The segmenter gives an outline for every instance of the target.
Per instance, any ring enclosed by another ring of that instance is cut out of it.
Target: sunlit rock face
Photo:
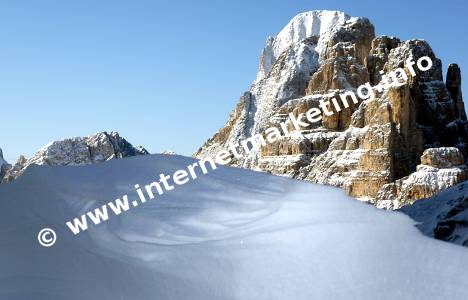
[[[468,169],[464,163],[464,158],[459,149],[454,147],[427,148],[421,157],[421,164],[417,166],[416,171],[407,176],[385,185],[380,189],[374,203],[379,207],[391,209],[397,209],[407,204],[412,204],[418,199],[430,197],[448,188],[468,179]]]
[[[352,90],[367,82],[376,85],[382,80],[380,70],[386,73],[404,66],[406,60],[429,56],[434,63],[430,70],[422,72],[416,68],[416,76],[409,76],[408,84],[378,93],[374,99],[360,102],[331,115],[322,114],[322,120],[308,127],[298,130],[289,124],[291,135],[267,145],[243,158],[233,160],[232,165],[259,170],[314,182],[342,187],[351,195],[362,200],[374,203],[380,207],[397,208],[406,203],[432,195],[465,179],[464,167],[466,163],[468,139],[468,125],[461,92],[461,79],[460,70],[456,64],[449,65],[445,83],[442,74],[442,63],[436,56],[427,42],[415,39],[406,41],[386,36],[375,37],[373,25],[365,18],[351,17],[341,12],[331,11],[310,11],[294,17],[276,37],[270,37],[261,55],[259,71],[250,89],[241,96],[239,103],[230,116],[227,123],[195,153],[196,157],[214,156],[217,152],[256,134],[262,134],[267,127],[286,121],[290,112],[297,116],[313,107],[318,107],[320,100],[328,100],[341,93]],[[450,168],[428,165],[421,161],[421,157],[426,149],[437,149],[423,157],[443,155],[454,148],[458,151],[456,162],[462,160],[461,164],[452,163]],[[417,185],[411,181],[411,173],[426,172],[430,178],[422,188],[419,175]],[[403,180],[409,186],[404,189],[412,192],[398,192],[398,187]],[[425,166],[438,169],[430,171]],[[446,169],[452,170],[449,176]]]

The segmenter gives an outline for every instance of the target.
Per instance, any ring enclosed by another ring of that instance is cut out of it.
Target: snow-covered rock
[[[416,171],[407,176],[385,185],[380,189],[373,203],[378,207],[388,209],[398,209],[405,205],[413,203],[417,200],[432,196],[444,190],[468,179],[468,169],[464,162],[464,158],[459,149],[452,147],[441,147],[439,148],[430,148],[425,150],[421,157],[421,165],[417,166]]]
[[[4,182],[12,181],[18,177],[31,165],[49,165],[53,166],[76,165],[76,166],[97,163],[117,158],[148,154],[144,148],[140,146],[136,148],[123,138],[116,132],[106,133],[108,132],[102,132],[86,137],[76,137],[52,142],[46,145],[42,148],[31,158],[27,159],[23,156],[20,157],[15,165],[10,169],[6,173],[3,177]]]
[[[129,210],[74,236],[64,223],[127,193],[130,201],[138,198],[133,185],[150,183],[159,177],[159,173],[170,174],[196,161],[182,156],[147,155],[80,167],[62,167],[32,166],[17,180],[7,185],[0,185],[0,264],[1,268],[0,299],[68,300],[95,299],[103,300],[198,299],[295,299],[299,300],[322,299],[468,299],[468,250],[426,237],[414,227],[414,222],[404,214],[380,210],[347,197],[343,190],[236,168],[222,167]],[[44,226],[56,230],[57,241],[52,247],[44,248],[38,244],[37,235]]]
[[[458,244],[468,247],[468,180],[438,194],[431,198],[420,200],[411,205],[408,205],[399,210],[405,213],[418,222],[417,226],[422,232],[428,236]]]
[[[309,38],[316,39],[313,49],[315,53],[313,63],[318,67],[319,61],[323,61],[326,53],[326,48],[329,40],[334,30],[338,27],[342,26],[347,22],[355,22],[359,20],[349,16],[342,12],[335,11],[317,10],[302,13],[296,16],[274,37],[269,37],[261,56],[259,70],[256,81],[258,82],[266,77],[275,63],[283,52],[293,46],[300,44],[305,40]]]
[[[2,182],[2,178],[11,167],[11,165],[6,162],[3,156],[3,152],[1,148],[0,149],[0,183]]]
[[[441,147],[439,148],[432,148],[426,149],[423,153],[421,157],[421,164],[424,165],[431,166],[437,168],[449,168],[464,165],[465,160],[462,154],[458,148],[452,147]]]
[[[162,154],[173,155],[177,155],[176,152],[173,151],[169,149],[166,150],[164,150],[164,151],[160,153]]]
[[[196,153],[197,158],[215,154],[229,143],[234,143],[263,131],[277,109],[288,101],[305,95],[305,91],[312,76],[326,60],[326,50],[332,37],[340,35],[342,30],[350,30],[355,27],[361,28],[370,34],[359,38],[368,39],[369,49],[371,40],[374,35],[373,27],[366,18],[353,18],[341,12],[333,11],[313,11],[300,14],[293,18],[276,37],[268,39],[260,59],[260,67],[256,78],[249,91],[243,94],[238,105],[231,115],[225,127],[217,133]],[[235,164],[246,167],[256,167],[259,154],[254,153],[246,159]]]
[[[425,149],[456,147],[464,158],[468,160],[468,124],[462,98],[460,69],[454,64],[449,64],[445,84],[442,75],[442,64],[426,41],[415,39],[403,41],[395,37],[382,36],[374,38],[374,26],[365,18],[351,17],[341,12],[329,11],[313,11],[300,14],[292,19],[277,36],[269,38],[261,56],[259,71],[249,91],[244,93],[225,126],[206,142],[193,156],[200,158],[214,155],[222,149],[228,149],[230,144],[237,145],[247,138],[262,133],[268,127],[287,121],[290,113],[297,117],[312,108],[317,108],[320,100],[327,101],[341,93],[356,89],[359,85],[369,82],[374,86],[382,82],[380,71],[387,73],[403,66],[408,58],[415,60],[423,56],[429,56],[433,63],[432,69],[421,73],[416,67],[416,76],[410,77],[406,85],[378,92],[375,99],[362,101],[330,116],[322,114],[322,120],[306,128],[296,129],[289,125],[289,130],[296,131],[301,138],[284,138],[250,153],[246,158],[233,159],[232,165],[264,171],[344,188],[349,194],[359,199],[376,203],[375,199],[383,187],[416,172],[417,166],[421,164],[420,158]],[[430,175],[442,179],[443,184],[427,189],[428,193],[433,193],[457,183],[463,178],[444,169],[437,174],[431,171]],[[417,197],[426,197],[433,194],[422,194]],[[434,160],[445,160],[433,156]]]

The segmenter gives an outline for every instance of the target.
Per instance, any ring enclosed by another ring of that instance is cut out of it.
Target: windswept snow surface
[[[158,178],[160,173],[171,174],[191,163],[194,159],[171,155],[154,155],[107,162],[102,164],[80,167],[32,167],[18,180],[0,187],[0,299],[16,300],[93,299],[105,300],[129,299],[386,299],[468,299],[468,252],[465,248],[424,237],[414,226],[410,218],[400,213],[383,211],[351,199],[338,189],[240,169],[223,167],[175,189],[168,193],[128,211],[75,236],[66,227],[65,222],[127,193],[130,200],[137,198],[133,184],[147,184]],[[57,234],[57,243],[49,249],[39,246],[36,234],[44,227],[54,228]]]

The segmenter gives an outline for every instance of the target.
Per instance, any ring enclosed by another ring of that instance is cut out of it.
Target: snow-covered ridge
[[[317,46],[314,50],[321,55],[333,31],[342,26],[348,21],[354,22],[360,18],[352,17],[342,12],[322,10],[315,10],[302,13],[297,15],[274,37],[268,37],[266,46],[263,51],[259,73],[256,80],[263,78],[269,71],[280,54],[291,46],[298,43],[303,40],[313,36],[317,37]]]
[[[2,178],[4,182],[12,181],[18,177],[31,165],[49,165],[53,166],[76,165],[85,165],[97,163],[112,159],[148,154],[147,150],[140,146],[134,147],[125,139],[120,136],[117,132],[102,132],[85,137],[75,137],[51,142],[43,147],[31,158],[27,159],[23,156],[20,157],[17,163],[0,178],[0,183]]]
[[[295,16],[278,34],[275,39],[273,47],[273,52],[276,57],[288,47],[302,40],[312,36],[329,37],[332,30],[345,24],[345,22],[349,20],[354,21],[358,19],[358,18],[350,16],[342,12],[336,11],[318,10],[316,11],[311,11],[302,13]]]

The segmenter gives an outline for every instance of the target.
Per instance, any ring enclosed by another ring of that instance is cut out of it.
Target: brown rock
[[[367,81],[375,85],[381,80],[380,71],[389,72],[403,67],[408,57],[416,60],[424,55],[430,57],[433,63],[432,69],[422,72],[416,68],[416,76],[409,78],[407,84],[377,93],[375,99],[359,102],[339,111],[329,105],[334,114],[329,117],[322,112],[322,120],[293,132],[294,138],[284,138],[234,163],[238,166],[264,170],[272,173],[342,187],[351,195],[376,204],[380,207],[396,208],[406,201],[429,196],[465,178],[463,165],[449,168],[449,164],[460,163],[468,151],[468,124],[464,111],[460,85],[460,70],[454,65],[450,65],[445,84],[442,77],[442,64],[425,40],[415,40],[401,41],[397,38],[385,36],[374,38],[374,28],[367,19],[360,18],[337,25],[326,40],[321,36],[313,35],[288,47],[278,56],[270,61],[275,39],[270,39],[263,54],[263,64],[247,98],[243,97],[225,127],[216,134],[196,153],[197,158],[208,155],[230,143],[236,143],[254,134],[262,134],[265,128],[286,121],[290,112],[297,116],[313,107],[318,107],[320,100],[329,100],[346,91],[351,91]],[[439,148],[433,153],[423,151],[430,148]],[[291,132],[296,130],[290,122],[287,126]]]

